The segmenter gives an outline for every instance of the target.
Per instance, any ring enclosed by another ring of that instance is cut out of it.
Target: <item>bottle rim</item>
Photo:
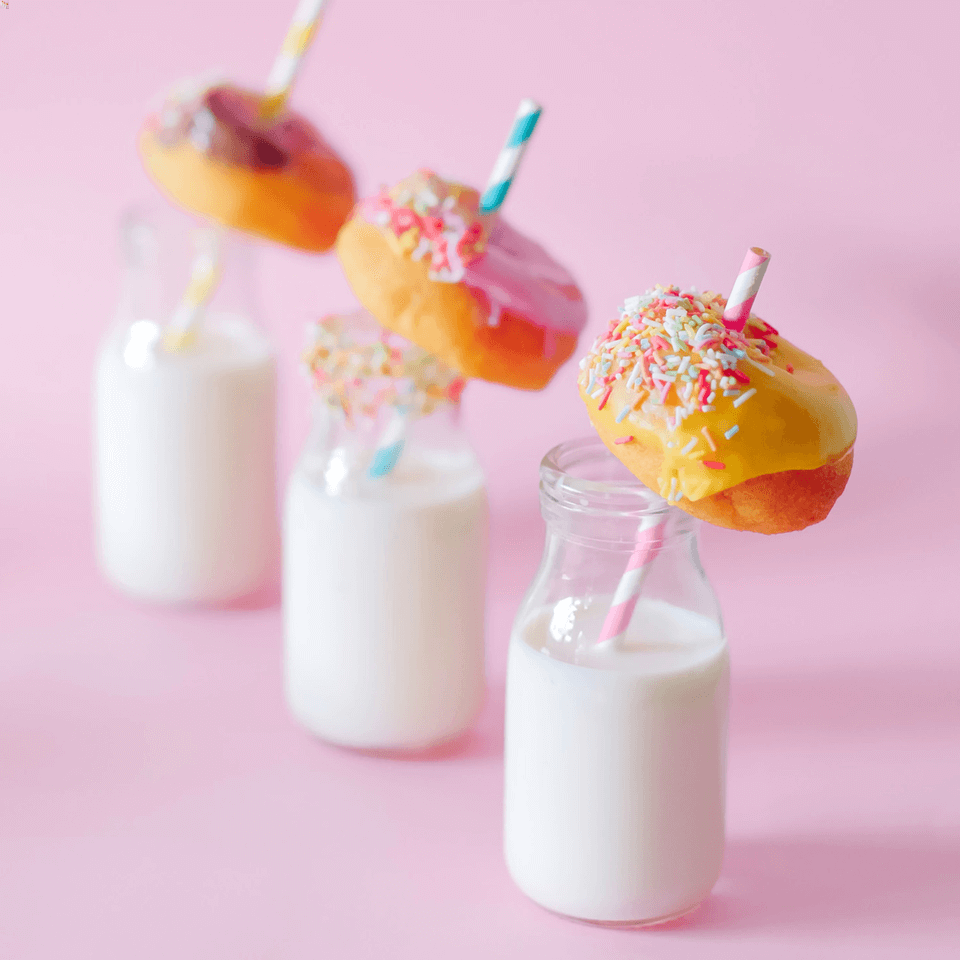
[[[682,528],[693,529],[697,522],[694,518],[668,503],[629,472],[595,434],[568,440],[552,448],[543,458],[540,465],[540,496],[545,515],[586,515],[601,518],[629,517],[633,519],[652,518],[657,521],[675,518],[670,527],[677,532]]]

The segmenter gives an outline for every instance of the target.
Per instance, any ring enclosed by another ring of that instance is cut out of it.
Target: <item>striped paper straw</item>
[[[390,473],[396,465],[404,449],[407,418],[402,411],[398,409],[394,417],[385,429],[375,452],[368,472],[371,477],[383,477]]]
[[[282,109],[288,98],[304,56],[312,40],[321,19],[326,0],[300,0],[280,51],[268,77],[261,114],[266,118],[276,116]]]
[[[260,114],[265,120],[276,116],[286,103],[304,55],[320,22],[326,0],[300,0],[278,56],[268,78]],[[165,334],[165,342],[170,349],[179,349],[189,341],[193,327],[199,318],[207,300],[215,289],[220,275],[218,235],[206,251],[201,251],[195,259],[190,282]]]
[[[542,107],[531,99],[525,99],[521,102],[508,138],[497,159],[485,190],[481,198],[479,209],[481,213],[492,213],[498,211],[502,205],[515,176],[524,152],[542,112]]]
[[[211,228],[201,232],[198,237],[198,249],[193,261],[189,283],[177,308],[164,334],[164,342],[169,349],[177,350],[187,345],[192,337],[192,332],[217,284],[221,273],[220,248],[223,230],[219,228]]]
[[[648,567],[659,551],[667,522],[652,516],[642,518],[637,534],[635,547],[615,592],[610,609],[607,614],[597,642],[614,644],[622,640],[626,633],[639,596]]]
[[[722,316],[726,328],[740,332],[750,316],[751,310],[769,261],[771,254],[758,247],[753,247],[748,250]]]

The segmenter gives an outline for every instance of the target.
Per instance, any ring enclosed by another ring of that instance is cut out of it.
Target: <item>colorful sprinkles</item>
[[[776,376],[770,355],[778,346],[778,331],[752,314],[741,332],[731,330],[722,323],[726,300],[716,293],[659,285],[641,296],[630,297],[580,364],[579,384],[587,395],[599,400],[598,409],[605,408],[616,382],[621,380],[628,393],[615,421],[645,426],[657,419],[671,434],[693,413],[715,414],[725,442],[734,442],[741,426],[732,420],[732,413],[756,395],[759,389],[750,382],[752,373],[757,367],[769,376]],[[684,444],[679,453],[714,471],[727,468],[720,460],[698,460],[697,437]],[[661,492],[674,502],[685,494],[675,476],[661,478]],[[699,431],[711,452],[718,453],[718,442],[706,425]],[[614,443],[627,442],[632,437],[615,439]]]
[[[483,255],[489,231],[489,218],[478,213],[479,194],[473,189],[445,180],[429,170],[421,170],[389,190],[384,189],[378,195],[363,202],[359,209],[366,220],[388,229],[388,236],[394,236],[401,251],[417,261],[428,257],[430,280],[455,283],[464,278],[466,265]]]
[[[466,382],[462,376],[432,355],[399,336],[381,328],[371,319],[364,320],[358,317],[327,316],[308,326],[310,344],[303,357],[304,366],[318,394],[337,416],[342,416],[351,427],[365,420],[376,420],[384,408],[397,408],[410,418],[429,415],[441,405],[458,403]]]

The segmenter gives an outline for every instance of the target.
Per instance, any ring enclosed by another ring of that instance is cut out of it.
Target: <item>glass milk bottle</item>
[[[718,603],[697,558],[697,522],[644,487],[594,438],[565,442],[548,453],[541,465],[540,499],[548,530],[543,561],[515,621],[508,657],[505,746],[505,855],[511,876],[524,893],[549,910],[578,919],[609,924],[638,925],[660,922],[688,912],[707,896],[720,872],[724,846],[724,808],[729,659]]]
[[[381,328],[363,312],[346,317],[329,317],[317,323],[306,362],[316,390],[314,427],[288,485],[284,522],[283,598],[286,696],[291,712],[304,727],[328,741],[356,748],[385,751],[422,749],[455,738],[472,724],[484,697],[484,612],[487,532],[487,505],[483,473],[458,423],[461,378],[422,350]]]
[[[146,600],[176,603],[225,602],[251,594],[275,576],[279,549],[275,473],[275,363],[272,348],[254,323],[253,248],[239,237],[201,224],[170,208],[130,212],[121,227],[126,270],[116,322],[101,344],[96,363],[94,407],[94,454],[96,529],[99,563],[105,578],[127,593]],[[208,276],[213,290],[205,307],[184,309],[184,295],[193,280]]]

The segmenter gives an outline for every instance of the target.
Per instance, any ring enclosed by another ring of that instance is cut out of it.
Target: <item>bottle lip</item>
[[[694,518],[669,504],[630,473],[596,435],[568,440],[554,447],[543,457],[540,467],[540,496],[544,512],[586,515],[608,518],[625,517],[636,519],[650,517],[665,520],[669,517],[677,517],[676,522],[692,528],[696,523]]]

